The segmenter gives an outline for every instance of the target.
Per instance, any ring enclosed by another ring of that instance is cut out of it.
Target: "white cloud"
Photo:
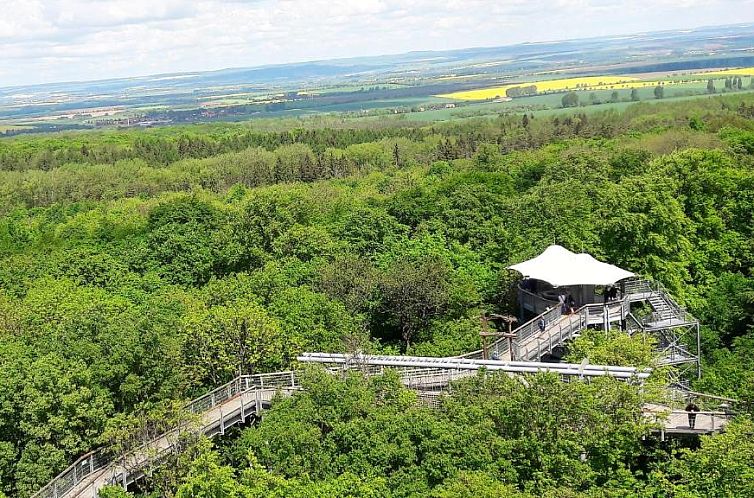
[[[327,58],[505,44],[741,22],[754,20],[754,0],[633,0],[629,3],[615,0],[151,0],[0,0],[0,86],[29,83],[113,77],[245,66]]]

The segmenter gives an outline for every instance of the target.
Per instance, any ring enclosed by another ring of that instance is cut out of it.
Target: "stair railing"
[[[687,323],[692,323],[697,321],[683,306],[678,304],[667,289],[661,282],[652,279],[640,278],[625,281],[623,285],[625,295],[636,294],[643,294],[650,293],[662,299],[668,306],[671,310],[675,318],[677,318]]]

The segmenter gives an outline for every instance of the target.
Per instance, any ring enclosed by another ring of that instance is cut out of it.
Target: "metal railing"
[[[623,284],[624,294],[628,297],[631,295],[649,295],[663,300],[665,305],[668,307],[674,317],[686,323],[693,323],[697,321],[685,308],[677,303],[665,286],[661,283],[654,280],[637,278],[625,281]],[[660,319],[665,319],[665,316]],[[658,317],[662,315],[661,312]]]
[[[514,332],[517,336],[515,340],[520,343],[526,341],[531,337],[541,333],[540,325],[540,321],[544,319],[545,330],[550,327],[553,323],[557,323],[560,319],[562,315],[560,308],[556,306],[556,307],[545,311],[533,319],[519,327]]]
[[[559,307],[557,306],[547,310],[531,319],[512,331],[516,336],[514,340],[514,355],[517,360],[519,357],[515,355],[516,345],[525,341],[537,334],[541,334],[540,321],[544,320],[546,329],[559,320],[562,315]],[[510,341],[506,338],[502,338],[495,341],[490,345],[488,350],[494,356],[501,357],[509,352],[509,345]],[[460,355],[459,358],[482,358],[483,354],[483,349]]]
[[[112,461],[106,453],[100,449],[88,453],[82,456],[39,491],[33,495],[33,497],[52,498],[58,498],[63,496],[80,483],[88,476],[107,467]]]
[[[446,380],[475,374],[480,371],[490,372],[497,371],[513,374],[525,374],[541,372],[552,372],[563,376],[583,378],[608,376],[624,380],[644,380],[649,377],[651,369],[640,369],[633,367],[602,365],[595,365],[584,362],[580,364],[554,363],[531,361],[505,361],[462,358],[433,358],[421,357],[360,355],[357,363],[348,355],[329,353],[306,353],[297,357],[298,362],[341,366],[345,369],[355,369],[359,365],[372,365],[397,369],[405,385],[425,386],[430,384],[434,386],[444,384]]]
[[[605,307],[607,307],[609,321],[622,320],[627,313],[629,301],[625,298],[605,305],[599,304],[586,304],[570,315],[563,315],[559,306],[544,311],[511,332],[517,336],[513,341],[513,359],[532,359],[531,351],[552,351],[553,347],[569,339],[576,333],[590,325],[603,323],[605,316]],[[492,343],[488,349],[500,358],[509,351],[509,339],[501,338]],[[462,356],[468,358],[481,357],[482,349]],[[543,320],[545,329],[540,328]],[[538,345],[536,349],[530,343]]]
[[[548,308],[558,307],[558,301],[554,300],[548,299],[538,294],[532,292],[520,286],[518,286],[519,292],[520,305],[525,309],[536,314],[542,313],[544,311]]]
[[[735,399],[687,390],[676,386],[669,388],[666,392],[665,404],[675,410],[683,410],[688,403],[692,400],[701,410],[726,413],[731,415],[737,412],[740,407],[741,402]]]
[[[199,414],[206,412],[222,404],[244,392],[254,389],[275,389],[283,387],[295,387],[297,383],[296,373],[292,371],[266,374],[242,375],[202,396],[193,400],[185,405],[185,410],[190,413]],[[104,447],[83,455],[32,496],[32,498],[61,498],[79,485],[88,477],[97,472],[105,469],[114,463],[114,459],[108,453]]]
[[[629,332],[629,333],[637,331],[644,331],[645,327],[641,320],[640,320],[629,311],[626,315],[626,328]]]
[[[668,432],[688,432],[707,433],[719,431],[733,418],[733,414],[715,411],[702,411],[692,412],[695,416],[695,425],[692,429],[687,422],[689,413],[688,411],[676,409],[657,412],[648,412],[644,415],[652,417],[654,422],[664,426],[661,430]]]
[[[529,335],[526,340],[517,341],[515,345],[516,354],[515,355],[516,359],[525,360],[539,359],[545,354],[551,352],[555,347],[572,338],[574,334],[583,329],[586,325],[584,312],[563,316],[557,320],[555,324],[545,329],[544,333],[540,332],[540,335]]]
[[[624,296],[622,299],[608,302],[607,304],[593,303],[586,304],[579,309],[578,313],[582,314],[585,325],[590,325],[603,324],[606,318],[609,323],[624,320],[630,308],[628,297]],[[604,314],[607,308],[607,316]]]

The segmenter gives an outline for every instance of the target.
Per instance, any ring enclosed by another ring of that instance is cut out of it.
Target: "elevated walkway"
[[[502,361],[460,358],[438,358],[403,356],[348,355],[324,353],[307,353],[296,358],[299,362],[320,364],[348,369],[361,369],[367,373],[381,373],[385,367],[398,370],[405,385],[414,388],[422,387],[422,381],[429,387],[446,387],[450,381],[456,378],[454,373],[473,375],[480,370],[493,371],[501,371],[512,374],[522,374],[542,372],[556,373],[565,379],[574,378],[584,379],[608,376],[622,380],[642,382],[650,375],[651,369],[642,370],[634,367],[626,367],[603,365],[593,365],[586,362],[579,364],[555,363],[524,361]]]
[[[538,362],[544,355],[573,338],[588,327],[620,322],[632,333],[638,331],[658,334],[663,350],[665,364],[686,364],[698,361],[698,357],[688,352],[676,330],[698,329],[698,322],[677,304],[666,290],[652,281],[633,280],[626,283],[622,299],[605,304],[586,304],[573,314],[563,314],[557,306],[544,311],[515,330],[515,339],[503,338],[493,343],[488,352],[493,359],[483,359],[484,351],[475,351],[457,358],[443,358],[364,356],[355,357],[318,353],[304,355],[298,359],[303,362],[320,363],[339,368],[359,368],[369,374],[382,372],[385,368],[398,369],[405,386],[419,391],[421,400],[429,406],[439,406],[438,398],[448,387],[451,381],[476,374],[481,369],[506,372],[511,375],[548,371],[557,373],[564,379],[580,378],[585,379],[607,375],[627,381],[643,381],[650,373],[627,367],[581,364],[577,365]],[[113,484],[126,487],[141,477],[148,468],[175,448],[178,432],[177,428],[115,460],[102,449],[84,455],[33,496],[33,498],[94,498],[103,486]],[[198,416],[197,429],[210,436],[224,433],[226,429],[258,415],[276,394],[289,395],[300,388],[295,372],[279,372],[269,374],[240,376],[188,404],[185,409]],[[687,414],[671,403],[645,406],[644,415],[659,422],[661,435],[677,433],[704,434],[720,431],[731,417],[727,411],[709,410],[698,413],[694,430],[688,426]],[[646,302],[652,307],[653,312],[640,320],[631,313],[631,303]]]
[[[179,432],[177,428],[132,451],[123,458],[114,459],[104,450],[97,450],[81,457],[32,497],[39,498],[58,498],[69,497],[96,498],[98,490],[107,485],[117,485],[125,487],[141,477],[150,464],[162,458],[173,449],[177,442]],[[188,412],[198,415],[198,430],[211,437],[225,432],[230,427],[243,422],[252,416],[260,414],[261,410],[269,406],[270,402],[277,393],[289,394],[298,389],[295,372],[280,372],[268,374],[241,376],[192,401],[185,407]]]
[[[623,284],[622,298],[605,303],[592,303],[584,305],[571,314],[563,314],[557,303],[521,288],[519,295],[524,310],[539,309],[546,305],[543,311],[514,330],[515,338],[502,338],[495,341],[486,350],[479,350],[462,355],[463,358],[491,358],[506,361],[520,360],[527,361],[537,360],[577,336],[587,327],[594,326],[606,328],[615,323],[619,323],[630,333],[640,332],[653,334],[657,337],[661,351],[661,364],[670,365],[695,364],[699,375],[699,355],[698,321],[681,307],[660,283],[642,279],[630,279]],[[647,303],[653,311],[640,319],[632,314],[632,304]],[[696,332],[696,354],[690,352],[683,339],[687,332]]]
[[[419,392],[420,400],[427,406],[436,407],[452,381],[477,374],[479,370],[504,372],[513,375],[545,371],[557,373],[564,379],[587,379],[596,377],[609,376],[623,380],[640,382],[647,378],[649,371],[628,367],[582,364],[566,364],[519,361],[511,362],[457,358],[437,358],[390,356],[351,356],[321,353],[309,353],[298,358],[301,362],[322,364],[339,369],[358,369],[369,374],[382,373],[386,368],[397,369],[404,385]],[[113,458],[103,450],[94,451],[81,457],[38,492],[32,498],[95,498],[99,489],[106,485],[129,486],[176,448],[179,430],[175,429],[133,450],[124,456]],[[289,395],[300,389],[299,380],[295,371],[240,376],[188,404],[185,410],[198,416],[198,429],[209,436],[224,434],[227,429],[260,414],[276,395]],[[717,411],[699,412],[695,429],[689,429],[686,414],[669,403],[644,406],[644,415],[660,423],[660,434],[684,433],[705,434],[721,430],[732,416],[728,413]]]

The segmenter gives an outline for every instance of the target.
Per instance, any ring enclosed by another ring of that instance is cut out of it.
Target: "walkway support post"
[[[514,352],[514,340],[517,336],[512,330],[512,324],[519,322],[516,317],[509,315],[490,314],[490,315],[483,314],[481,317],[481,327],[480,336],[482,347],[482,360],[490,360],[490,350],[488,342],[488,336],[493,338],[493,346],[498,342],[494,338],[507,338],[508,342],[509,360],[514,361],[516,356]],[[489,324],[490,320],[500,320],[506,322],[508,330],[507,332],[489,332]],[[493,356],[498,350],[497,345],[493,351]]]
[[[701,345],[700,328],[700,324],[697,322],[695,326],[696,330],[697,355],[697,378],[701,380]]]

